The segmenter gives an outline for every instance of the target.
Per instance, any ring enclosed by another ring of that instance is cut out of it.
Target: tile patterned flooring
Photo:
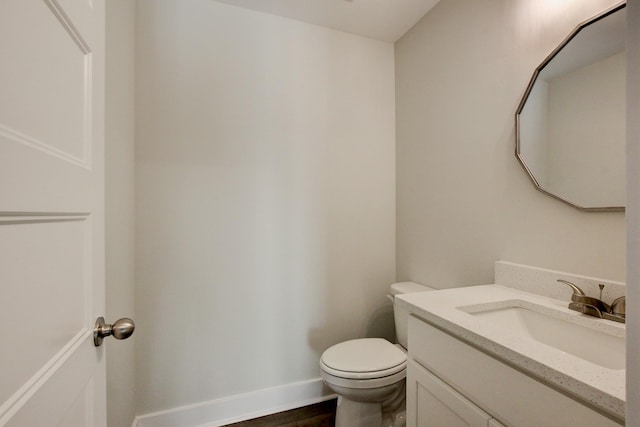
[[[335,421],[336,399],[332,399],[324,402],[267,416],[227,425],[227,427],[334,427]]]

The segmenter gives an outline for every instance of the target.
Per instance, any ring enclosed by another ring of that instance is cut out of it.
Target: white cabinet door
[[[407,427],[487,427],[493,418],[414,361],[409,359],[407,370]]]
[[[104,310],[104,186],[103,182],[104,48],[104,0],[1,0],[0,5],[0,326],[0,426],[9,427],[100,427],[106,424],[104,349],[94,347],[92,335],[94,321]]]

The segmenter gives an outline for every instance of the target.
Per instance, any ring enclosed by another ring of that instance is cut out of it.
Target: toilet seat
[[[384,339],[376,338],[365,338],[342,342],[331,347],[324,352],[320,361],[322,371],[330,376],[351,380],[367,380],[378,379],[397,375],[406,376],[406,371],[407,358],[405,353],[397,347]]]
[[[404,380],[406,377],[406,365],[405,368],[393,374],[384,377],[365,379],[346,378],[332,375],[324,370],[323,366],[321,370],[321,377],[325,382],[333,387],[342,387],[350,389],[370,389],[381,388],[392,385]]]

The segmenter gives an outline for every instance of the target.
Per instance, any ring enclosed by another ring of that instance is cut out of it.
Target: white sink
[[[513,300],[499,304],[489,304],[461,307],[459,309],[479,319],[490,322],[499,327],[508,329],[522,337],[534,340],[543,345],[549,346],[605,368],[615,370],[625,370],[625,337],[619,333],[620,329],[602,322],[611,322],[597,319],[586,318],[582,315],[553,310],[547,307],[541,307],[526,301]]]
[[[494,358],[497,363],[502,362],[552,387],[620,420],[624,420],[625,414],[626,378],[625,359],[625,325],[608,320],[598,319],[567,309],[568,301],[549,297],[499,285],[481,285],[468,287],[402,295],[397,297],[397,303],[418,318]]]

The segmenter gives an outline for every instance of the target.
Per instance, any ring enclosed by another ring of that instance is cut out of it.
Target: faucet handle
[[[557,282],[565,284],[571,287],[574,295],[585,296],[585,294],[578,286],[573,283],[566,280],[561,279],[557,279]]]
[[[610,312],[610,306],[599,299],[594,297],[587,296],[578,286],[571,282],[561,279],[556,280],[561,283],[565,284],[571,287],[573,291],[571,298],[572,302],[594,307],[598,309],[601,312]]]
[[[617,298],[611,303],[611,313],[617,315],[626,315],[626,296],[622,296]]]

